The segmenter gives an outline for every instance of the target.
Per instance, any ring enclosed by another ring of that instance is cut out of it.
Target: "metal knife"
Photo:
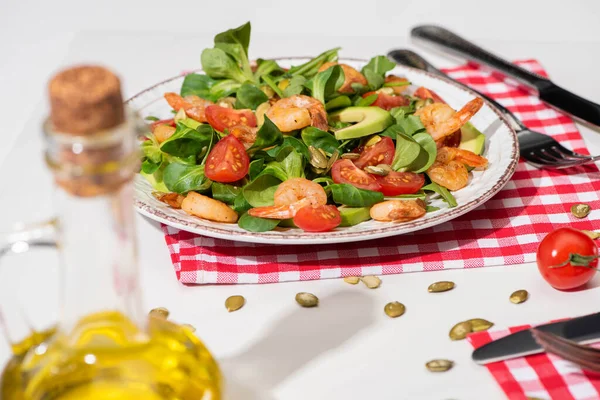
[[[422,25],[411,29],[411,36],[417,42],[431,45],[440,50],[446,51],[477,63],[486,65],[514,79],[549,105],[572,116],[581,121],[600,127],[600,105],[585,99],[555,84],[550,80],[537,74],[528,71],[497,56],[442,27],[431,25]]]
[[[542,348],[537,343],[529,330],[523,330],[512,334],[487,344],[475,350],[472,355],[472,359],[479,364],[485,364],[543,352]],[[600,313],[596,313],[568,320],[537,326],[536,328],[542,331],[553,333],[561,337],[575,341],[584,344],[595,342],[600,340]]]

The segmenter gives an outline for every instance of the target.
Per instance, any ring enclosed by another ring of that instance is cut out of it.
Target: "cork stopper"
[[[71,67],[60,72],[52,78],[49,84],[49,93],[51,109],[51,114],[50,118],[55,129],[63,133],[78,135],[86,135],[115,127],[124,121],[124,110],[120,82],[117,76],[107,69],[99,66],[84,66]]]

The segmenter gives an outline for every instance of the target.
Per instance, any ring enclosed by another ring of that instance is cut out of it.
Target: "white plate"
[[[486,135],[485,155],[489,161],[489,167],[483,171],[473,171],[471,181],[467,187],[454,193],[459,206],[450,209],[439,199],[433,199],[432,205],[442,207],[438,211],[427,213],[423,218],[403,223],[384,223],[370,220],[351,227],[338,228],[333,231],[324,233],[306,233],[299,229],[289,228],[277,228],[273,231],[259,233],[249,232],[239,228],[237,224],[216,223],[191,216],[180,210],[172,209],[152,196],[153,187],[139,174],[135,181],[135,205],[139,212],[150,218],[176,228],[216,238],[258,243],[281,244],[316,244],[349,242],[373,239],[407,233],[443,223],[478,207],[504,187],[514,173],[518,160],[518,144],[516,135],[507,122],[496,109],[486,103],[472,119],[472,123]],[[475,94],[460,87],[450,81],[419,70],[398,66],[389,73],[406,77],[415,85],[424,86],[433,90],[437,93],[456,110],[473,98]],[[127,103],[143,117],[151,115],[161,118],[172,118],[172,112],[163,97],[164,92],[179,92],[184,76],[178,76],[151,87],[129,99]],[[297,65],[309,59],[303,58],[287,58],[277,60],[282,67]],[[339,61],[360,69],[366,62],[361,60],[343,59]]]

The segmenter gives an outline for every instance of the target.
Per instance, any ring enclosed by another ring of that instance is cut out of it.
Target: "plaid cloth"
[[[540,354],[487,364],[487,368],[510,400],[524,400],[528,398],[566,400],[595,400],[600,399],[600,374],[582,370],[577,366],[556,356],[549,354]],[[529,324],[503,330],[479,332],[469,335],[468,339],[475,349],[490,342],[515,332],[530,328]]]
[[[283,246],[244,243],[210,238],[164,226],[165,237],[178,278],[182,283],[191,284],[215,283],[222,284],[245,283],[261,283],[332,278],[373,274],[394,274],[408,272],[518,264],[534,261],[537,245],[546,233],[558,227],[567,225],[580,229],[592,230],[600,227],[600,176],[597,166],[576,167],[563,172],[538,170],[521,161],[512,179],[503,190],[479,208],[449,222],[410,234],[363,242],[331,245]],[[471,64],[446,70],[451,76],[496,99],[513,111],[530,127],[552,136],[567,147],[588,154],[583,141],[571,119],[542,104],[539,99],[506,83],[503,78]],[[593,210],[586,219],[578,220],[571,215],[570,206],[580,202],[588,203]],[[536,60],[518,62],[522,66],[541,74],[546,74]]]

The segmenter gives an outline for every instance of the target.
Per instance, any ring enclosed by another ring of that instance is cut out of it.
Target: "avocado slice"
[[[141,170],[140,173],[146,180],[148,180],[156,191],[158,191],[166,193],[170,192],[162,180],[158,181],[157,180],[155,176],[155,174],[149,174],[145,173]]]
[[[356,122],[356,124],[340,129],[335,132],[335,139],[342,140],[357,138],[366,136],[383,131],[384,129],[393,124],[394,120],[389,112],[378,107],[348,107],[344,109],[330,114],[330,119],[334,122]]]
[[[340,226],[352,226],[371,219],[370,214],[370,207],[355,207],[339,206],[338,209],[340,213],[342,220]]]
[[[459,148],[471,151],[478,155],[482,155],[485,149],[485,135],[478,130],[471,122],[467,122],[461,129],[461,136],[462,134],[461,142]]]

